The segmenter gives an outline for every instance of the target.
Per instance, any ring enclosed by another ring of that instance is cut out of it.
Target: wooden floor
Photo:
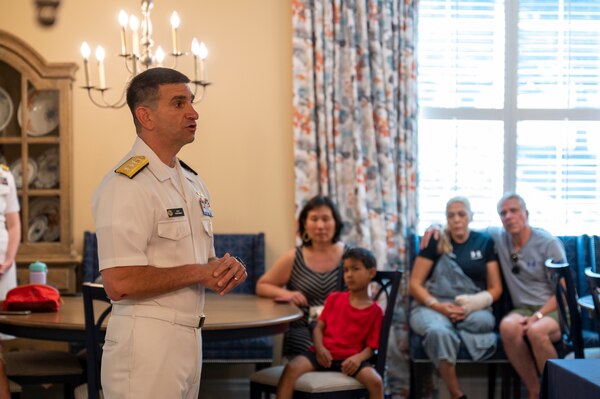
[[[244,366],[235,370],[231,367],[220,365],[205,365],[204,368],[200,395],[199,399],[227,399],[238,398],[242,399],[249,398],[249,383],[246,377],[252,371]],[[487,379],[485,374],[475,368],[462,366],[459,370],[459,378],[465,394],[471,399],[485,399],[487,395]],[[38,386],[25,386],[21,399],[63,399],[61,386],[42,387]],[[428,399],[448,399],[448,394],[441,380],[435,379],[436,388]],[[500,398],[499,383],[498,379],[497,384],[496,398]],[[528,398],[523,388],[521,397],[524,399]]]

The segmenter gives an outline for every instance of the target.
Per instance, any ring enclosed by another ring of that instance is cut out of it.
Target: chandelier
[[[170,19],[171,25],[171,65],[164,65],[166,54],[164,49],[160,45],[154,50],[154,41],[152,37],[152,25],[150,14],[154,5],[153,0],[141,0],[141,21],[134,15],[128,16],[125,11],[121,10],[118,17],[120,28],[120,51],[119,56],[123,58],[130,80],[142,70],[158,66],[163,66],[175,69],[179,58],[188,55],[180,50],[178,30],[180,23],[178,12],[173,12]],[[98,107],[115,109],[123,107],[126,103],[125,95],[126,89],[122,91],[121,96],[116,102],[106,101],[105,94],[109,89],[106,84],[106,76],[104,62],[106,53],[102,46],[97,46],[95,53],[97,64],[98,84],[94,85],[91,81],[89,68],[91,49],[87,42],[83,42],[81,46],[81,53],[83,60],[85,79],[85,84],[82,88],[86,90],[91,101]],[[193,78],[190,83],[194,85],[194,91],[195,103],[203,100],[207,85],[211,83],[205,80],[205,62],[208,52],[207,47],[194,37],[191,44],[191,50],[193,58]],[[198,97],[198,89],[202,91]],[[128,45],[130,36],[131,47]]]

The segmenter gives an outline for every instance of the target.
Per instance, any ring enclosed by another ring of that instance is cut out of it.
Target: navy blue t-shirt
[[[468,239],[463,243],[459,244],[451,240],[456,262],[470,279],[471,278],[476,285],[484,291],[487,286],[487,263],[497,259],[494,249],[494,243],[490,235],[480,232],[470,231]],[[419,256],[432,260],[434,263],[434,267],[441,255],[437,253],[437,245],[438,241],[432,238],[427,247],[420,251]]]

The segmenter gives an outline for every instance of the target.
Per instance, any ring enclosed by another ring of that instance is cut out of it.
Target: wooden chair
[[[21,399],[22,389],[22,387],[18,384],[13,381],[9,380],[9,390],[11,395],[11,399]]]
[[[299,399],[309,399],[357,398],[369,396],[365,387],[354,378],[345,375],[340,372],[309,372],[299,378],[295,385],[294,398]],[[379,348],[374,360],[375,368],[382,377],[384,376],[387,353],[388,340],[402,272],[384,271],[378,271],[373,281],[377,284],[374,299],[386,299],[385,312],[379,342]],[[251,399],[267,398],[276,391],[280,376],[283,370],[283,365],[264,369],[253,373],[250,378],[250,395]]]
[[[594,307],[594,311],[593,311],[596,324],[597,331],[600,339],[600,301],[599,297],[600,293],[600,274],[593,271],[592,272],[592,268],[585,268],[585,276],[588,283]]]
[[[110,313],[112,306],[108,307],[97,315],[94,306],[94,301],[111,302],[104,289],[103,285],[94,283],[83,283],[82,288],[84,304],[84,308],[86,335],[87,383],[80,386],[75,390],[75,399],[98,399],[103,397],[101,390],[100,371],[102,349],[105,333],[102,329],[102,324]]]
[[[569,357],[573,356],[578,359],[586,357],[586,347],[598,347],[598,342],[594,334],[590,331],[583,329],[579,305],[577,301],[578,297],[569,263],[554,263],[553,259],[548,259],[545,263],[546,267],[554,272],[556,277],[555,293],[557,302],[559,321],[562,337],[562,342],[558,343],[559,357]],[[594,357],[597,357],[594,350]]]
[[[55,384],[63,385],[65,399],[72,399],[74,396],[74,390],[77,385],[81,384],[84,378],[84,373],[80,363],[76,355],[65,351],[51,350],[35,350],[25,349],[23,350],[8,351],[3,353],[6,373],[9,379],[11,393],[12,397],[19,397],[21,393],[21,386],[28,385]]]

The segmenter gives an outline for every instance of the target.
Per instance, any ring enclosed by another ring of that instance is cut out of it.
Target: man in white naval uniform
[[[93,201],[100,265],[105,290],[113,302],[113,310],[109,321],[103,353],[101,375],[103,392],[106,399],[168,398],[194,399],[198,398],[201,370],[201,328],[203,321],[204,289],[208,288],[224,295],[247,278],[246,270],[240,262],[228,254],[219,259],[214,256],[212,216],[208,191],[195,172],[176,157],[180,149],[194,140],[198,115],[193,106],[193,97],[187,76],[169,68],[151,68],[132,79],[127,91],[127,102],[132,113],[137,135],[133,148],[103,180],[95,193]]]

